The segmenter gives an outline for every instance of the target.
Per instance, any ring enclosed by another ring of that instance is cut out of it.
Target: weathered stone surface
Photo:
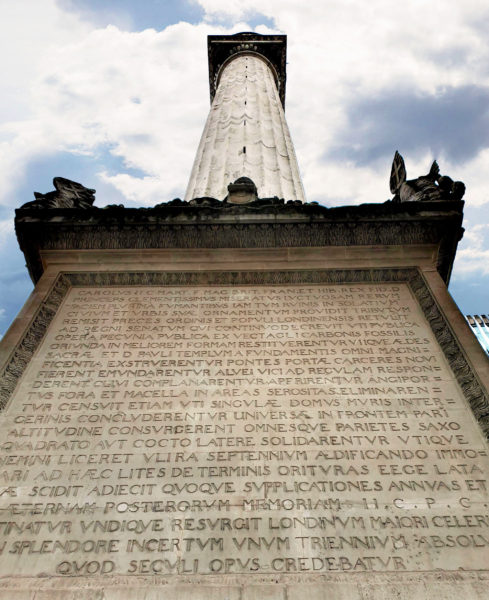
[[[60,177],[56,177],[52,180],[56,191],[45,193],[45,194],[34,192],[35,200],[24,204],[22,208],[44,209],[67,208],[80,208],[84,209],[92,207],[95,197],[95,190],[84,187],[82,184]]]
[[[276,196],[291,199],[304,200],[304,193],[295,152],[272,69],[268,63],[257,53],[245,48],[240,50],[224,64],[219,74],[219,82],[196,155],[185,196],[187,200],[200,196],[212,196],[222,201],[227,194],[227,185],[242,176],[250,177],[254,182],[261,197]]]
[[[448,283],[458,241],[462,236],[463,202],[421,202],[372,204],[357,206],[329,208],[316,204],[303,204],[272,198],[241,205],[234,205],[203,197],[189,202],[177,201],[159,205],[150,209],[130,209],[117,207],[95,208],[85,210],[63,209],[37,210],[20,208],[16,212],[16,231],[20,246],[26,257],[26,262],[33,281],[37,282],[45,269],[40,255],[44,250],[133,249],[152,249],[273,248],[293,248],[330,247],[333,252],[337,247],[359,248],[375,245],[381,250],[386,246],[406,246],[436,244],[437,250],[435,265],[444,281]]]
[[[5,516],[1,570],[4,575],[98,576],[105,575],[174,576],[299,574],[392,572],[484,569],[488,562],[487,445],[411,290],[404,282],[341,285],[70,287],[36,354],[30,362],[2,419],[3,488],[0,500]],[[346,588],[337,585],[338,599]],[[416,585],[404,597],[414,597]],[[198,598],[205,592],[191,587]]]

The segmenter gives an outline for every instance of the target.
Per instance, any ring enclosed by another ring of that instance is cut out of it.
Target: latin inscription
[[[283,573],[303,573],[485,568],[489,560],[489,493],[487,487],[487,445],[415,300],[405,284],[207,287],[100,287],[71,289],[23,377],[2,420],[0,443],[0,564],[1,574],[49,575]]]

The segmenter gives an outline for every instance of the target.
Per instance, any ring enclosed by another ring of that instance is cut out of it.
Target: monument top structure
[[[258,56],[266,62],[273,74],[282,105],[285,106],[286,73],[286,57],[287,35],[264,35],[253,32],[242,32],[234,35],[208,35],[208,42],[209,80],[211,105],[214,99],[222,71],[227,64],[231,60],[238,54],[246,54]]]

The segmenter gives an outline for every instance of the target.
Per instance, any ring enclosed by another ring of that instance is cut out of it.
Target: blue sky
[[[288,72],[286,110],[308,200],[331,206],[384,201],[390,197],[388,182],[393,153],[397,148],[405,157],[409,179],[427,171],[434,157],[439,161],[441,172],[466,183],[465,235],[457,256],[450,290],[464,313],[489,313],[489,110],[489,4],[484,0],[430,0],[429,7],[418,0],[408,0],[402,6],[389,0],[333,0],[304,3],[298,0],[72,0],[2,0],[0,108],[0,168],[3,184],[0,194],[0,335],[5,331],[32,289],[13,231],[14,208],[32,199],[33,191],[50,192],[54,175],[67,177],[97,190],[96,206],[123,202],[126,206],[149,206],[183,195],[209,106],[205,38],[210,33],[233,33],[244,29],[288,34]]]

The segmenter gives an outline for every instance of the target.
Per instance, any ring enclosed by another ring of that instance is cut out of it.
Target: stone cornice
[[[263,248],[434,244],[439,247],[437,267],[444,281],[448,282],[458,242],[462,235],[463,202],[437,202],[385,203],[329,208],[316,204],[286,203],[277,199],[261,199],[246,205],[230,205],[207,197],[186,202],[177,200],[151,208],[132,209],[118,206],[84,209],[59,209],[23,208],[16,211],[16,231],[32,280],[37,283],[43,271],[40,255],[43,250],[82,249],[229,248]]]

